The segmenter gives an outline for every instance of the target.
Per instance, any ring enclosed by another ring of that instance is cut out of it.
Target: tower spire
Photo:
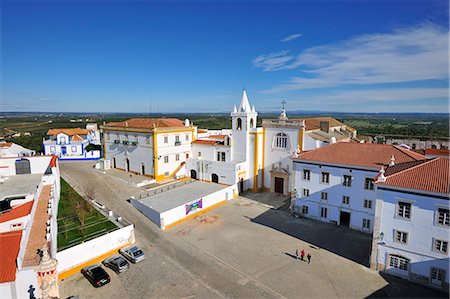
[[[245,89],[243,89],[241,101],[239,107],[238,112],[249,112],[251,109],[248,99],[247,94]]]

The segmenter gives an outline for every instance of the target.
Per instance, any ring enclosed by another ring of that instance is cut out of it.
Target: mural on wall
[[[195,211],[202,208],[202,199],[199,199],[199,200],[192,203],[188,204],[185,205],[186,213],[187,216],[190,212]]]

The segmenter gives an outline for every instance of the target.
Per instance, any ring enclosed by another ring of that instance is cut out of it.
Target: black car
[[[110,277],[104,269],[99,265],[92,265],[87,267],[86,267],[81,270],[82,274],[89,280],[94,287],[100,287],[110,282]]]
[[[129,264],[127,260],[123,257],[119,255],[115,255],[103,261],[103,264],[113,270],[117,273],[120,273],[128,269],[129,268]]]

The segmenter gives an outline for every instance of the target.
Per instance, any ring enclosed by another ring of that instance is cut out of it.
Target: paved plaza
[[[111,283],[96,290],[79,273],[60,283],[61,298],[78,295],[82,298],[280,298],[354,298],[377,297],[448,297],[444,294],[394,277],[380,274],[366,267],[369,258],[370,236],[362,233],[310,220],[293,218],[282,208],[278,211],[265,202],[259,202],[255,193],[249,198],[240,197],[214,210],[187,221],[167,231],[162,231],[127,202],[130,195],[137,196],[146,192],[143,188],[135,188],[94,170],[90,164],[83,162],[63,162],[61,166],[62,175],[70,184],[82,185],[88,181],[95,183],[98,188],[98,200],[122,216],[135,224],[137,243],[145,252],[148,257],[141,263],[132,265],[128,271],[119,275],[110,272]],[[294,259],[296,248],[312,253],[311,264]],[[264,198],[271,194],[262,194]]]

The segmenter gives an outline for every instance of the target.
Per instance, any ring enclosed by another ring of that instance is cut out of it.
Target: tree
[[[89,202],[85,207],[91,214],[93,207],[91,202],[95,199],[97,191],[96,190],[95,185],[92,184],[92,183],[88,183],[84,185],[83,190],[84,193]]]

